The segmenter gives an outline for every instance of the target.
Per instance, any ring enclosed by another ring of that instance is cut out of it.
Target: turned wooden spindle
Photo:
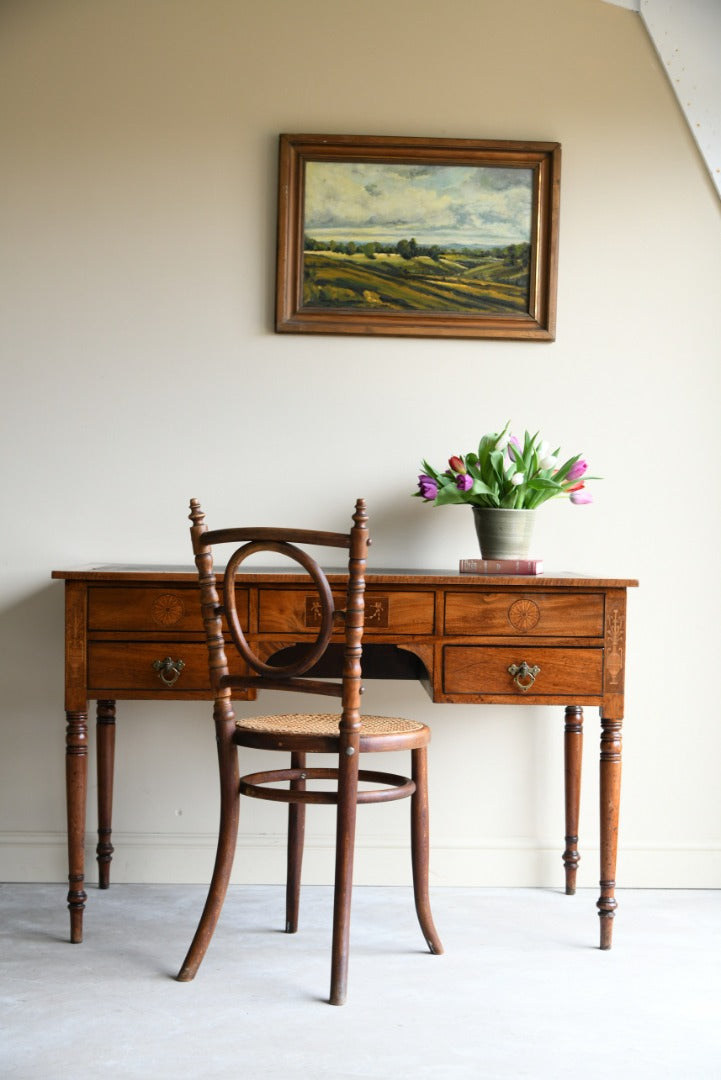
[[[622,738],[622,719],[601,717],[602,726],[600,764],[600,819],[601,841],[601,877],[600,884],[601,894],[597,904],[601,923],[600,948],[606,950],[611,948],[612,940],[613,921],[618,904],[615,898],[615,871],[617,855],[619,809],[621,780]]]
[[[116,704],[114,700],[99,700],[97,704],[96,723],[98,791],[98,842],[96,850],[99,876],[99,888],[105,889],[109,888],[110,870],[114,848],[111,842],[116,718]]]
[[[84,888],[85,792],[87,788],[87,727],[88,715],[86,711],[66,711],[66,779],[68,795],[68,815],[69,889],[67,897],[71,928],[70,938],[72,943],[81,943],[83,938],[83,916],[87,895]],[[81,793],[83,797],[75,798],[76,793]]]
[[[566,706],[565,711],[564,743],[565,793],[565,849],[562,856],[565,870],[565,891],[567,895],[575,895],[577,870],[580,861],[580,855],[578,850],[581,779],[581,769],[583,738],[583,709],[578,706]]]

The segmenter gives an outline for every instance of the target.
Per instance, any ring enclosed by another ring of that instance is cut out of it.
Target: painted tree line
[[[509,267],[522,270],[528,267],[530,262],[530,243],[519,243],[496,247],[487,248],[452,245],[445,247],[436,244],[428,245],[419,244],[414,238],[403,238],[394,243],[384,243],[376,241],[363,242],[331,240],[324,241],[306,235],[303,248],[307,252],[330,252],[352,256],[359,254],[373,260],[378,254],[387,255],[398,255],[407,261],[419,257],[428,257],[437,262],[442,257],[463,255],[477,259],[493,258],[503,262]]]

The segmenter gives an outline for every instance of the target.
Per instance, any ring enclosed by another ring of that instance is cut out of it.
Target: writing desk
[[[633,580],[586,577],[570,574],[542,576],[476,576],[451,572],[382,570],[367,573],[363,667],[365,678],[420,679],[434,702],[470,704],[562,705],[565,710],[565,847],[563,853],[566,893],[574,893],[579,856],[578,845],[583,708],[592,705],[600,709],[600,948],[610,949],[617,901],[614,896],[621,772],[621,732],[623,720],[627,589],[638,584]],[[97,700],[98,857],[100,889],[108,887],[112,853],[111,832],[116,700],[211,699],[196,571],[184,567],[104,566],[80,570],[54,571],[51,577],[65,581],[65,651],[66,767],[71,942],[81,942],[86,893],[84,887],[88,699]],[[252,649],[263,659],[317,636],[316,594],[303,573],[265,570],[239,574],[236,595],[238,615]],[[340,571],[327,574],[342,603],[345,574]],[[237,659],[230,670],[242,674],[242,661]]]

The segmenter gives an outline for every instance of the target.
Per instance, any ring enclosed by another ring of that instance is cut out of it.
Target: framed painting
[[[559,143],[404,137],[282,134],[280,138],[276,302],[277,332],[435,336],[554,340],[555,330],[561,151]]]

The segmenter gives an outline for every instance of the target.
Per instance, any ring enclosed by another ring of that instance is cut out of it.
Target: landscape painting
[[[552,338],[555,309],[555,272],[560,149],[557,144],[488,143],[470,140],[430,140],[332,136],[281,136],[281,160],[276,330],[286,331]]]
[[[384,311],[508,313],[528,310],[534,173],[529,169],[476,166],[307,162],[305,176],[303,278],[303,307]]]

